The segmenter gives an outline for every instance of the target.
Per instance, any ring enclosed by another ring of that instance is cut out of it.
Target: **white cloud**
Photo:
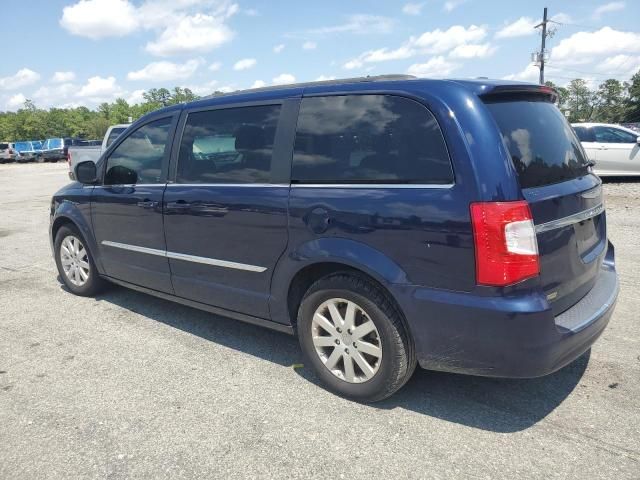
[[[452,11],[467,1],[468,0],[449,0],[444,3],[443,8],[445,11],[450,12]]]
[[[455,25],[445,30],[438,29],[422,33],[419,37],[412,37],[402,45],[395,49],[384,48],[375,50],[370,50],[347,62],[343,65],[346,70],[361,68],[367,63],[372,63],[410,58],[419,54],[442,54],[453,51],[461,45],[474,44],[484,39],[488,33],[486,27],[473,25],[467,27]],[[469,53],[471,49],[457,51],[456,55],[461,56]],[[491,52],[491,47],[487,45],[484,52],[485,56]],[[475,52],[479,51],[476,45]]]
[[[16,110],[23,107],[23,106],[27,99],[24,94],[20,93],[17,93],[9,98],[6,103],[6,105],[8,110]]]
[[[524,16],[511,23],[506,25],[496,33],[495,38],[510,38],[531,35],[536,33],[535,25],[539,23],[539,22],[529,17],[524,17]]]
[[[252,85],[250,88],[261,88],[266,86],[268,84],[262,80],[256,80]]]
[[[166,56],[199,52],[207,52],[228,42],[233,38],[233,33],[228,26],[224,24],[222,20],[213,16],[199,13],[191,16],[184,16],[169,24],[156,40],[148,43],[145,48],[149,53],[159,56]]]
[[[137,104],[144,102],[144,99],[143,95],[145,92],[145,90],[141,89],[137,90],[135,90],[129,94],[127,98],[126,99],[127,101],[130,105]]]
[[[460,45],[456,47],[451,51],[450,56],[452,58],[462,58],[466,59],[473,58],[485,58],[491,56],[496,51],[496,47],[494,47],[487,43],[483,44],[468,44]]]
[[[640,56],[636,56],[621,54],[609,57],[597,65],[597,69],[612,76],[612,78],[629,78],[640,69]]]
[[[27,68],[23,68],[18,70],[14,75],[0,78],[0,89],[8,90],[12,90],[35,83],[40,79],[40,75],[36,72]]]
[[[523,71],[503,77],[503,79],[508,80],[526,81],[533,82],[537,82],[539,78],[539,68],[534,64],[529,64]]]
[[[292,75],[292,74],[284,73],[277,76],[272,79],[273,84],[276,85],[290,84],[295,82],[296,80],[295,76]]]
[[[74,80],[76,76],[74,72],[70,71],[57,71],[59,72],[55,72],[51,79],[51,82],[56,83],[62,83],[69,82]]]
[[[415,16],[420,15],[424,6],[424,3],[406,3],[402,8],[402,13],[409,15]]]
[[[625,9],[625,2],[621,1],[613,1],[615,2],[610,2],[602,5],[596,8],[592,16],[594,19],[598,19],[604,15],[604,14],[619,11]]]
[[[176,63],[165,61],[151,62],[141,69],[136,71],[132,71],[127,74],[127,79],[134,81],[147,81],[158,82],[182,79],[187,79],[191,77],[203,62],[201,59],[191,59],[184,63]]]
[[[210,64],[208,68],[211,71],[215,71],[213,72],[220,70],[222,63],[220,62],[214,62]]]
[[[51,86],[42,86],[33,93],[32,97],[36,104],[40,106],[48,106],[55,105],[57,106],[66,103],[79,92],[80,86],[73,83],[62,83]]]
[[[317,48],[317,42],[307,41],[302,46],[303,49],[308,50],[312,50]]]
[[[552,49],[550,57],[553,62],[572,63],[582,63],[586,60],[591,60],[596,56],[614,55],[620,53],[640,52],[640,33],[618,31],[609,27],[604,27],[594,32],[578,32],[562,40]]]
[[[97,39],[112,36],[123,36],[134,32],[139,26],[135,7],[127,0],[82,0],[63,9],[63,14],[59,24],[72,34],[87,37],[93,39]]]
[[[203,96],[210,95],[215,91],[221,89],[217,88],[218,83],[216,80],[212,80],[202,84],[192,85],[187,86],[191,91],[197,95]]]
[[[395,20],[385,17],[366,14],[358,14],[348,16],[345,23],[306,30],[301,32],[295,32],[288,34],[288,36],[297,37],[306,37],[312,35],[317,35],[321,36],[345,33],[354,34],[383,34],[391,32],[395,24]]]
[[[123,94],[123,90],[117,84],[114,76],[105,77],[95,76],[88,79],[87,83],[80,88],[77,95],[78,97],[88,99],[93,102],[110,101]]]
[[[236,62],[233,67],[234,70],[239,71],[246,70],[251,68],[255,66],[257,62],[256,59],[252,58],[245,58],[247,59],[242,59]]]
[[[430,53],[438,54],[443,53],[459,45],[480,41],[484,39],[487,33],[486,27],[473,25],[466,28],[460,25],[455,25],[446,30],[437,29],[433,31],[422,33],[414,42],[415,46],[426,49]]]
[[[407,73],[421,77],[443,77],[448,75],[459,67],[460,65],[447,61],[443,56],[438,56],[430,59],[426,62],[421,64],[413,64],[408,68]]]
[[[335,80],[336,77],[332,76],[329,76],[321,75],[314,80],[316,81],[324,81]]]
[[[275,53],[280,53],[284,50],[285,46],[284,44],[280,44],[273,47],[274,54]]]
[[[223,86],[217,89],[217,90],[223,93],[230,93],[238,90],[239,89],[234,86]]]

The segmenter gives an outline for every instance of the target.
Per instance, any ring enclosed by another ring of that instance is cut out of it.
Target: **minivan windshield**
[[[583,152],[581,145],[570,125],[555,105],[547,101],[532,99],[510,99],[486,99],[485,103],[497,123],[518,175],[521,188],[529,188],[557,183],[579,177],[588,173],[588,161]]]

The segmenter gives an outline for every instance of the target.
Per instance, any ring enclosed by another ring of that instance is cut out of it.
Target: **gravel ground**
[[[640,183],[606,183],[610,239],[615,243],[622,290],[612,322],[592,351],[556,374],[535,380],[500,380],[418,371],[407,386],[386,402],[371,407],[346,401],[319,388],[309,368],[293,369],[302,358],[295,338],[212,315],[118,287],[94,299],[74,297],[60,287],[47,238],[49,196],[67,182],[65,164],[34,164],[0,166],[0,395],[0,479],[104,477],[113,478],[389,478],[640,478],[640,338],[638,328],[640,265]]]

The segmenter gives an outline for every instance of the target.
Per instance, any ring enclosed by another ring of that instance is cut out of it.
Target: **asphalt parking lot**
[[[640,478],[640,210],[640,182],[606,183],[609,235],[615,245],[622,290],[610,325],[592,351],[556,374],[535,380],[501,380],[419,371],[401,391],[385,402],[371,406],[346,401],[321,389],[308,368],[292,368],[303,360],[295,338],[205,313],[115,286],[97,298],[78,298],[65,291],[58,280],[48,241],[48,215],[50,195],[67,182],[66,164],[0,165],[0,479],[105,477],[112,478],[456,478]]]

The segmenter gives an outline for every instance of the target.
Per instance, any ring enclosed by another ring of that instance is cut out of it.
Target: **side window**
[[[128,136],[112,153],[107,161],[104,185],[130,184],[151,184],[160,182],[165,148],[168,142],[171,117],[149,123],[141,127]]]
[[[597,142],[606,143],[636,143],[638,135],[632,134],[623,130],[618,129],[610,127],[595,127],[595,138]]]
[[[302,100],[297,126],[292,171],[292,182],[303,183],[387,183],[448,184],[453,182],[452,168],[442,134],[435,118],[424,106],[410,99],[385,95],[347,95],[306,98]]]
[[[177,183],[269,183],[274,139],[280,111],[280,105],[268,105],[215,110],[191,113],[187,117],[179,153],[177,179]]]
[[[589,129],[585,127],[573,127],[576,134],[580,142],[592,142],[594,141],[592,131]]]

